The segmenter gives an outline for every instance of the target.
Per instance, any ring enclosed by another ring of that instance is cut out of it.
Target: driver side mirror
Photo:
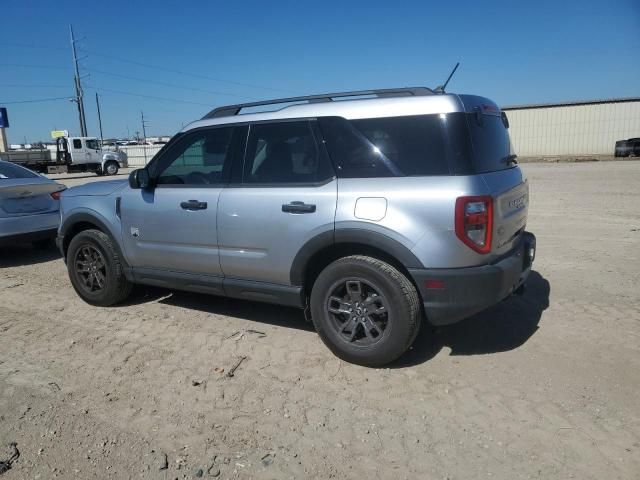
[[[129,176],[129,186],[133,189],[151,189],[151,179],[148,170],[145,168],[140,168],[132,171]]]

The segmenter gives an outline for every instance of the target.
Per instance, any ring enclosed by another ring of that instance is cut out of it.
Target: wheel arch
[[[107,225],[106,221],[93,214],[86,212],[78,212],[67,217],[61,225],[59,232],[59,236],[61,240],[60,245],[61,252],[65,261],[69,245],[72,239],[78,234],[85,230],[96,229],[110,236],[121,260],[126,267],[127,263],[119,244],[116,239],[111,230]]]
[[[320,234],[306,242],[295,257],[291,267],[290,280],[292,285],[302,286],[305,292],[309,293],[319,273],[328,265],[339,258],[352,255],[366,255],[386,262],[398,269],[412,282],[412,278],[407,269],[412,268],[424,268],[421,262],[407,247],[391,237],[374,231],[362,229],[342,229]]]

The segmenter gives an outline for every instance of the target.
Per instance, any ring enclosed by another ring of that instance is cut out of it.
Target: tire
[[[106,234],[98,230],[91,229],[80,232],[71,240],[67,253],[67,266],[70,280],[78,295],[87,303],[98,306],[110,306],[121,302],[129,296],[134,285],[126,279],[121,259],[112,239]]]
[[[108,161],[104,166],[104,174],[107,175],[117,175],[117,174],[119,170],[119,166],[117,162],[115,161]]]
[[[326,267],[317,278],[312,290],[310,303],[313,324],[322,340],[335,355],[348,362],[370,367],[380,367],[393,361],[406,352],[417,335],[421,322],[421,311],[418,293],[406,276],[388,263],[366,256],[350,256],[339,259]]]

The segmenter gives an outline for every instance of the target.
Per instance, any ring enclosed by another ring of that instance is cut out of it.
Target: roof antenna
[[[437,87],[434,91],[436,93],[445,93],[445,90],[449,82],[453,76],[457,69],[460,64],[461,63],[457,62],[447,79],[444,84]]]

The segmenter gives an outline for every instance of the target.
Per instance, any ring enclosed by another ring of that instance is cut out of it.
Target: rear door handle
[[[201,202],[197,200],[188,200],[190,201],[185,201],[180,204],[181,208],[187,210],[202,210],[207,209],[208,204],[206,203],[208,202]]]
[[[314,213],[316,210],[316,204],[306,204],[301,201],[294,201],[287,204],[282,204],[282,212],[291,213],[299,213],[297,214],[306,213]]]

